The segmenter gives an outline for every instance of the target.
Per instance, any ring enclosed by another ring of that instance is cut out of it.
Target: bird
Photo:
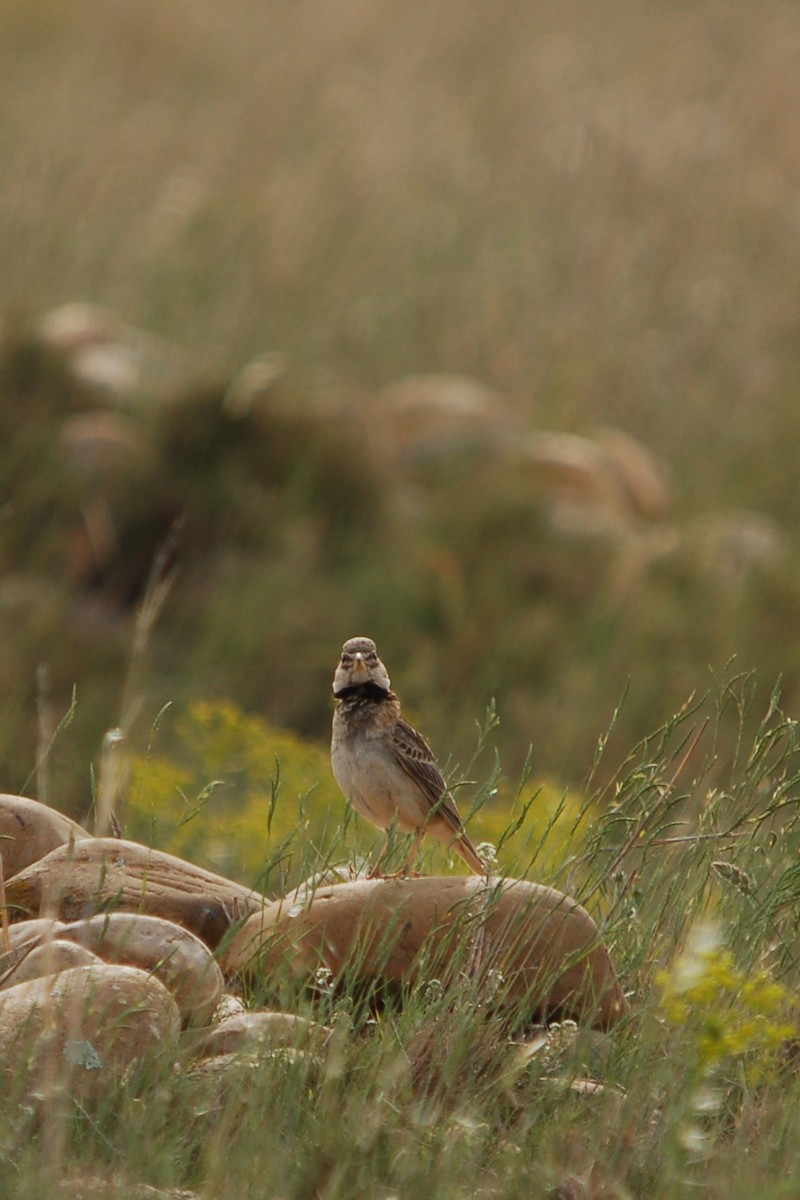
[[[332,725],[331,766],[339,788],[358,813],[383,831],[395,824],[400,831],[416,835],[401,875],[407,874],[425,833],[454,849],[474,872],[486,877],[487,868],[467,834],[454,799],[449,791],[432,751],[422,736],[402,717],[399,697],[391,690],[391,680],[371,638],[360,636],[346,640],[334,675],[333,690],[336,703]],[[368,877],[380,876],[380,862],[388,847],[388,840]]]

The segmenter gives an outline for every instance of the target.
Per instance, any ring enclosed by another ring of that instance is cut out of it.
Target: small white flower
[[[331,992],[333,987],[333,973],[330,968],[323,966],[319,966],[315,972],[314,979],[315,987],[322,992]]]
[[[710,1150],[710,1140],[708,1134],[696,1125],[688,1124],[682,1127],[679,1133],[679,1141],[684,1150],[689,1154],[691,1158],[696,1160],[706,1158]]]
[[[436,1002],[441,999],[444,993],[444,986],[442,981],[437,978],[432,978],[426,982],[422,989],[422,994],[425,1000],[429,1002]]]
[[[477,854],[487,867],[493,866],[497,861],[497,851],[495,845],[489,842],[480,842],[476,848]]]
[[[495,997],[505,983],[505,978],[503,972],[497,968],[491,968],[487,971],[486,978],[486,992],[487,998]]]
[[[693,1094],[691,1100],[691,1105],[694,1111],[699,1114],[712,1113],[719,1111],[722,1105],[722,1096],[720,1090],[712,1087],[699,1087]]]

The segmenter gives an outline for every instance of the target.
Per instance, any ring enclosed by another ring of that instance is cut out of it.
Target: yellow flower
[[[759,1058],[754,1070],[768,1071],[781,1044],[796,1032],[794,1026],[780,1017],[788,1005],[787,992],[765,970],[760,969],[748,974],[736,965],[730,952],[719,945],[719,940],[704,927],[697,930],[685,954],[679,956],[670,969],[659,974],[656,981],[661,991],[660,1001],[662,1013],[669,1024],[689,1027],[695,1034],[699,1063],[707,1069],[727,1059],[748,1056]]]

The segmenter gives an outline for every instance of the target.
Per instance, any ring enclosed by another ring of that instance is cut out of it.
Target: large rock
[[[198,935],[213,950],[233,923],[259,910],[264,903],[262,895],[173,856],[130,841],[111,838],[96,838],[57,848],[7,881],[6,893],[11,921],[42,914],[55,915],[65,921],[74,921],[107,910],[143,913],[166,918]]]
[[[224,983],[222,974],[210,950],[202,940],[188,930],[166,919],[138,913],[111,912],[68,923],[40,919],[12,925],[9,930],[11,947],[5,954],[0,954],[0,990],[44,974],[58,972],[70,966],[102,962],[136,967],[155,976],[167,987],[178,1005],[184,1024],[202,1024],[211,1019],[223,997]]]
[[[55,810],[30,798],[8,794],[0,794],[0,851],[5,879],[7,880],[58,847],[90,836],[81,826]]]
[[[15,948],[0,956],[0,991],[43,976],[56,974],[66,969],[79,966],[100,965],[101,959],[86,948],[64,940],[50,939],[38,944],[29,943],[21,947]]]
[[[249,976],[289,974],[312,985],[321,970],[330,972],[334,982],[346,977],[371,986],[403,985],[435,979],[448,988],[468,983],[479,1003],[506,1013],[514,1024],[554,1015],[568,1016],[606,1030],[629,1010],[607,951],[591,916],[571,898],[552,889],[523,881],[505,880],[488,883],[475,877],[364,880],[320,888],[315,892],[269,903],[234,935],[220,963],[226,973]]]
[[[101,965],[76,967],[16,985],[0,993],[0,1066],[7,1084],[27,1094],[61,1088],[83,1100],[105,1096],[124,1071],[177,1035],[180,1020],[175,1002],[164,986],[147,973],[132,967]]]
[[[139,913],[114,912],[101,914],[62,926],[58,935],[62,941],[76,943],[77,948],[86,948],[106,962],[134,966],[147,971],[161,981],[173,995],[185,1023],[198,1023],[211,1018],[224,992],[223,976],[208,947],[198,936],[169,920]]]

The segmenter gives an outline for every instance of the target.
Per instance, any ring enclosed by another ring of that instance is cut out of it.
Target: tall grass
[[[48,1164],[43,1149],[59,1121],[64,1195],[79,1197],[93,1176],[111,1197],[133,1195],[134,1184],[187,1189],[202,1197],[218,1197],[493,1196],[683,1197],[689,1189],[744,1200],[756,1185],[766,1200],[779,1200],[797,1168],[796,1079],[793,1044],[798,976],[794,915],[798,899],[800,752],[795,724],[783,717],[777,693],[754,741],[743,740],[737,762],[719,762],[713,745],[719,721],[746,706],[747,680],[737,679],[722,688],[716,704],[689,704],[630,755],[587,836],[566,849],[562,874],[595,913],[632,1001],[632,1016],[607,1036],[563,1025],[539,1032],[512,1030],[477,1001],[466,980],[446,986],[425,976],[403,999],[373,1010],[352,983],[335,990],[321,974],[311,991],[281,983],[282,1005],[305,1013],[332,1028],[325,1050],[247,1052],[215,1070],[192,1067],[189,1046],[166,1047],[90,1109],[67,1102],[52,1111],[22,1090],[3,1093],[3,1194],[16,1198],[40,1196]],[[276,991],[268,980],[254,989],[251,1004]],[[307,848],[305,868],[320,865]]]

